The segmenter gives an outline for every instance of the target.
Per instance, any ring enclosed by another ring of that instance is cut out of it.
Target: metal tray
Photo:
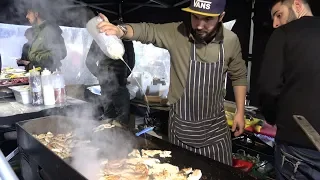
[[[24,76],[24,77],[8,78],[0,79],[0,87],[6,87],[13,86],[22,85],[29,84],[29,77]],[[11,83],[5,84],[2,83],[6,82],[7,82],[7,81]],[[14,81],[20,81],[18,82],[12,82]],[[24,82],[21,82],[22,81]]]
[[[67,117],[59,116],[49,116],[47,117],[30,120],[17,123],[18,143],[20,150],[21,151],[35,161],[39,167],[38,169],[44,170],[50,179],[78,179],[76,180],[87,179],[69,165],[72,159],[63,160],[32,136],[32,134],[37,134],[46,133],[49,131],[55,134],[58,133],[66,133],[72,131],[76,124],[73,124]],[[117,128],[112,128],[98,133],[105,133],[106,136],[115,133],[120,133],[127,138],[130,138],[135,144],[135,148],[168,150],[172,150],[172,158],[168,159],[161,159],[161,161],[166,161],[181,168],[190,167],[201,169],[203,175],[202,179],[223,180],[243,179],[248,180],[255,179],[246,173],[229,166],[225,165],[202,156],[198,155],[160,139],[147,135],[143,137],[135,137],[132,132]],[[113,155],[120,149],[116,148],[111,149],[109,148],[108,153],[104,152],[103,156]],[[126,154],[132,150],[128,150],[128,152],[121,152]]]

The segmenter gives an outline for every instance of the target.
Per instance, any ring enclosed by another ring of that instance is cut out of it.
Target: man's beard
[[[217,31],[220,26],[219,22],[217,22],[217,23],[214,28],[213,28],[211,32],[209,32],[198,30],[197,29],[193,30],[193,33],[196,39],[202,41],[208,42],[212,41],[212,40],[215,36]]]
[[[36,21],[37,20],[33,20],[32,22],[28,19],[29,22],[31,26],[34,26]]]
[[[209,36],[213,36],[212,35],[214,31],[214,29],[212,32],[208,32],[200,30],[195,30],[195,36],[200,39],[205,39],[209,37]]]
[[[287,22],[288,23],[297,19],[298,19],[294,12],[292,8],[290,7],[288,11],[289,11]]]

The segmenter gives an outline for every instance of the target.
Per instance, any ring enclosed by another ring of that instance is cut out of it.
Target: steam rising
[[[28,8],[32,7],[36,5],[40,7],[40,12],[43,17],[48,20],[59,23],[59,25],[70,26],[77,26],[84,27],[87,21],[95,15],[92,10],[82,5],[77,4],[72,0],[12,0],[7,6],[7,13],[1,13],[1,19],[9,20],[15,24],[29,24],[25,17],[27,12]]]
[[[91,140],[90,144],[84,144],[78,148],[72,150],[72,161],[71,165],[79,172],[83,174],[87,178],[91,180],[98,179],[98,175],[100,170],[100,164],[103,159],[121,158],[125,157],[132,149],[135,144],[134,140],[129,137],[133,137],[127,132],[111,132],[107,130],[95,133],[94,134],[93,129],[101,124],[97,121],[93,120],[97,105],[92,105],[85,108],[74,109],[67,112],[67,115],[71,120],[74,125],[73,133],[84,140]],[[2,13],[1,18],[11,18],[11,22],[18,24],[27,24],[27,19],[21,18],[26,16],[28,8],[31,7],[33,3],[39,3],[41,9],[39,13],[46,21],[55,22],[59,25],[72,26],[76,25],[84,27],[88,20],[92,18],[94,14],[90,9],[83,7],[76,7],[74,2],[70,0],[14,0],[14,6],[12,6],[8,9],[9,13]],[[105,81],[112,82],[104,98],[107,99],[104,106],[110,103],[108,100],[118,87],[116,78],[113,72],[107,73],[104,73]],[[65,78],[67,76],[75,76],[70,74],[64,74]],[[100,57],[89,57],[97,60]],[[60,128],[66,125],[64,124],[60,124]],[[13,16],[17,14],[16,18],[9,16]]]
[[[133,137],[130,133],[123,130],[115,131],[111,131],[108,129],[94,133],[92,130],[101,124],[93,119],[92,116],[94,110],[91,106],[86,108],[77,109],[68,112],[67,116],[71,117],[72,122],[75,126],[73,131],[76,136],[84,140],[88,140],[92,141],[88,144],[84,144],[78,148],[73,149],[72,154],[72,166],[79,172],[83,174],[86,178],[90,180],[94,180],[98,179],[98,175],[100,171],[101,166],[100,165],[102,160],[111,159],[120,159],[126,157],[128,153],[132,150],[136,143]]]

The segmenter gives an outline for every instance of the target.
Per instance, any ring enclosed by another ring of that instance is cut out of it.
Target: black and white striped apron
[[[196,49],[195,44],[192,44],[191,49],[191,55],[190,59],[189,72],[184,93],[178,101],[172,105],[170,112],[169,125],[169,138],[170,142],[181,147],[202,155],[203,155],[228,165],[232,165],[232,152],[231,135],[227,123],[225,115],[223,93],[224,83],[223,78],[224,56],[224,48],[223,43],[220,43],[219,61],[212,63],[201,62],[196,60]]]

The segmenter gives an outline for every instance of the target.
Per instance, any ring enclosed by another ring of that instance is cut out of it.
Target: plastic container
[[[123,60],[123,56],[125,52],[124,46],[121,39],[114,35],[105,35],[105,33],[100,33],[100,32],[97,27],[98,24],[104,20],[99,16],[97,16],[88,21],[88,23],[86,25],[86,29],[87,29],[89,33],[96,42],[105,55],[112,59],[116,60],[120,59]]]
[[[55,97],[53,83],[53,76],[52,76],[50,71],[46,69],[42,72],[41,77],[42,87],[43,93],[44,105],[54,105],[55,103]]]
[[[62,73],[58,71],[55,71],[53,74],[53,84],[55,100],[55,104],[64,104],[66,101],[66,96],[65,83],[64,78]]]
[[[24,85],[26,86],[15,86],[7,87],[13,91],[16,101],[23,104],[31,104],[32,100],[31,94],[30,90],[29,85]]]
[[[42,105],[43,103],[42,89],[41,84],[41,79],[40,72],[35,69],[31,70],[29,78],[29,83],[31,92],[32,102],[33,105]]]

